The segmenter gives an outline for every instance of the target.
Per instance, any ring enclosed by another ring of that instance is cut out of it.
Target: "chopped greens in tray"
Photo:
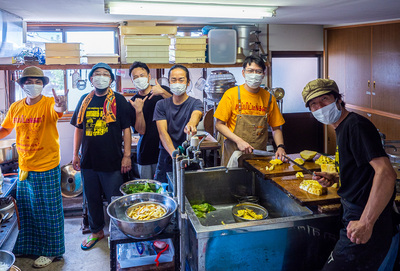
[[[201,218],[205,218],[206,217],[206,213],[217,210],[214,207],[208,203],[204,203],[200,204],[195,204],[191,205],[197,217]]]
[[[125,186],[122,190],[126,193],[129,194],[145,192],[149,192],[162,193],[163,189],[163,188],[161,185],[157,190],[157,186],[155,185],[157,184],[144,182],[145,183],[139,183],[129,184]]]

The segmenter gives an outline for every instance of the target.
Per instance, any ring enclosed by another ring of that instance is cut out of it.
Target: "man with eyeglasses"
[[[82,96],[71,119],[71,124],[75,126],[73,156],[73,166],[75,170],[81,170],[84,187],[84,192],[88,205],[88,215],[91,234],[81,244],[81,250],[88,250],[104,237],[103,227],[105,226],[102,195],[104,193],[108,202],[111,203],[111,197],[120,195],[119,187],[124,183],[122,174],[131,171],[131,153],[130,106],[124,96],[113,91],[110,86],[114,79],[114,75],[110,66],[104,63],[98,63],[90,70],[89,79],[95,88],[89,93]],[[79,154],[81,145],[81,156]]]
[[[266,66],[261,57],[255,56],[248,56],[244,61],[242,74],[245,79],[245,84],[227,90],[223,96],[214,115],[216,119],[216,128],[225,138],[221,164],[226,167],[232,155],[235,151],[239,151],[243,154],[251,154],[254,149],[262,150],[266,150],[268,139],[268,125],[271,126],[274,140],[277,146],[275,157],[282,160],[287,160],[283,157],[286,154],[282,132],[280,126],[285,123],[274,96],[260,86],[265,75]]]

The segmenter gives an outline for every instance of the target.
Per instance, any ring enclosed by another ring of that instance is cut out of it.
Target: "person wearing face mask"
[[[280,126],[285,123],[274,96],[260,86],[265,75],[265,65],[263,59],[257,56],[249,56],[244,60],[242,74],[245,79],[245,84],[227,90],[224,94],[219,103],[214,115],[216,119],[216,128],[225,138],[223,152],[221,162],[222,166],[227,166],[235,151],[240,151],[240,154],[251,154],[253,149],[266,150],[268,139],[268,125],[271,126],[274,140],[277,146],[275,157],[282,160],[287,160],[282,156],[286,154],[282,132]]]
[[[129,73],[133,83],[138,92],[130,101],[133,108],[131,124],[140,135],[137,147],[137,159],[140,178],[145,179],[154,179],[159,153],[159,143],[160,141],[156,123],[153,119],[153,115],[157,101],[173,96],[168,92],[169,88],[165,86],[160,86],[156,79],[156,85],[152,86],[150,84],[151,77],[149,68],[145,63],[139,62],[134,62],[129,69]]]
[[[366,118],[356,113],[347,111],[343,100],[335,81],[327,79],[317,79],[308,83],[304,88],[302,94],[305,104],[310,110],[315,118],[323,124],[329,125],[335,129],[336,137],[336,164],[339,173],[315,172],[313,179],[317,180],[323,187],[329,187],[336,183],[340,186],[338,194],[341,198],[343,211],[342,218],[343,227],[340,231],[339,240],[324,266],[323,270],[378,270],[390,247],[393,235],[397,232],[393,224],[393,209],[396,174],[383,148],[379,134],[375,126]]]
[[[114,79],[114,75],[110,66],[104,63],[98,63],[90,70],[89,79],[95,88],[89,93],[82,96],[75,110],[70,122],[75,128],[72,164],[75,170],[80,170],[83,178],[84,194],[87,200],[89,226],[91,233],[81,244],[81,250],[88,250],[104,237],[103,227],[105,226],[102,195],[104,193],[108,202],[111,203],[111,197],[120,195],[119,187],[124,183],[122,174],[127,173],[131,170],[131,138],[130,119],[131,107],[122,95],[113,91],[110,86]]]
[[[177,64],[169,69],[168,77],[170,84],[170,89],[173,94],[170,98],[164,99],[157,102],[153,118],[156,123],[160,138],[160,150],[156,172],[155,179],[162,182],[167,183],[166,173],[172,171],[172,152],[178,148],[186,139],[186,134],[193,135],[197,133],[197,126],[203,115],[203,103],[199,100],[189,96],[186,92],[187,87],[190,82],[189,71],[185,66]]]
[[[16,145],[19,156],[18,160],[19,168],[19,178],[17,182],[17,204],[21,226],[13,253],[21,255],[35,255],[40,256],[33,263],[33,267],[44,267],[50,264],[56,257],[60,257],[65,253],[64,234],[64,218],[60,183],[61,179],[59,135],[57,129],[57,122],[66,109],[66,96],[58,96],[53,88],[53,97],[47,97],[42,94],[43,89],[50,81],[39,67],[32,66],[24,69],[21,77],[17,80],[27,97],[12,104],[9,109],[7,115],[0,128],[0,138],[5,138],[15,127],[16,133]]]

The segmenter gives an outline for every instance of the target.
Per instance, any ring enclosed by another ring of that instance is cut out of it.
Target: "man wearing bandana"
[[[110,66],[104,63],[97,63],[89,73],[89,79],[95,88],[89,93],[82,96],[77,106],[70,123],[75,127],[73,157],[73,166],[75,170],[81,170],[84,186],[84,192],[87,199],[89,224],[91,234],[81,244],[82,250],[88,250],[104,237],[103,228],[105,224],[103,211],[102,194],[104,193],[109,204],[112,196],[120,195],[119,188],[123,183],[122,174],[131,171],[131,156],[130,105],[122,95],[113,91],[110,87],[115,78]]]

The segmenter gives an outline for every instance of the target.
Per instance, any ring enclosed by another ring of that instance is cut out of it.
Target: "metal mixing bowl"
[[[135,180],[129,181],[121,185],[119,191],[124,195],[128,195],[128,193],[124,192],[124,189],[128,186],[134,184],[143,184],[147,183],[152,186],[154,186],[155,190],[154,192],[156,192],[161,186],[162,188],[162,183],[158,181],[149,179],[137,179],[139,180]]]
[[[232,214],[236,222],[246,222],[259,220],[266,219],[268,216],[268,212],[263,206],[256,204],[248,202],[243,202],[245,203],[240,203],[232,207]],[[262,215],[263,216],[262,219],[246,219],[242,217],[237,216],[238,210],[242,210],[244,209],[249,209],[253,211],[258,215]]]
[[[13,265],[15,261],[15,257],[14,254],[8,251],[4,250],[0,250],[0,263],[3,263],[7,265],[8,267],[9,268],[5,270],[10,270],[10,269]]]
[[[166,228],[177,208],[178,204],[174,199],[166,195],[154,193],[134,193],[136,194],[125,195],[110,203],[107,209],[107,212],[114,224],[125,234],[130,237],[138,239],[143,239],[150,238],[159,234]],[[160,218],[146,221],[134,221],[126,215],[126,209],[132,205],[141,202],[154,202],[159,203],[167,208],[167,214]]]

